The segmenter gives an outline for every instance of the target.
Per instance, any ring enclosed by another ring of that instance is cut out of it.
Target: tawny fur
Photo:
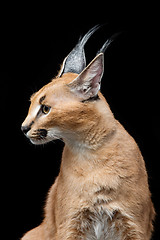
[[[45,207],[45,216],[42,224],[25,234],[22,240],[71,240],[76,239],[95,240],[149,240],[153,229],[152,224],[154,217],[154,209],[151,200],[144,160],[136,143],[119,122],[114,117],[105,99],[100,92],[98,94],[101,100],[81,103],[65,86],[76,78],[78,74],[70,73],[65,73],[62,77],[55,79],[40,90],[31,98],[31,104],[28,115],[23,125],[26,125],[33,121],[35,121],[27,135],[33,142],[37,140],[32,139],[37,129],[48,129],[48,141],[52,138],[63,138],[65,145],[62,157],[59,175],[49,191]],[[39,106],[39,101],[42,96],[46,96],[42,103],[51,106],[51,111],[48,115],[36,118],[36,110]]]

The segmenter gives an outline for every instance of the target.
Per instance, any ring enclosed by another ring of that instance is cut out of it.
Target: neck
[[[92,174],[93,174],[93,170],[97,169],[102,167],[103,168],[106,163],[107,159],[106,155],[107,147],[109,152],[110,151],[110,147],[115,138],[116,134],[116,129],[113,129],[109,131],[111,132],[102,131],[98,130],[96,135],[90,135],[90,138],[85,143],[73,142],[67,141],[65,145],[62,158],[61,169],[61,174],[66,177],[65,178],[67,182],[67,179],[74,176],[78,177],[85,176]],[[98,137],[98,133],[101,133],[101,137]]]
[[[96,122],[91,125],[91,126],[79,133],[69,133],[65,135],[63,139],[67,148],[72,152],[76,154],[89,152],[93,152],[97,151],[105,146],[111,141],[115,134],[117,125],[115,119],[113,119],[113,117],[107,119],[107,125],[105,121],[106,121],[105,117],[100,119],[98,123]]]
[[[65,143],[67,149],[73,154],[78,156],[84,154],[84,155],[95,154],[101,151],[101,149],[106,149],[107,145],[111,142],[115,135],[117,127],[117,122],[112,113],[108,105],[105,101],[98,101],[96,107],[96,113],[95,115],[90,117],[86,123],[86,124],[76,131],[63,131],[63,137],[62,137]]]

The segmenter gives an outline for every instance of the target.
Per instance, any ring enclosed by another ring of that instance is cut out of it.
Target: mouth
[[[60,139],[59,136],[51,134],[50,135],[50,131],[48,131],[45,129],[39,129],[35,131],[31,134],[33,135],[28,136],[30,135],[27,136],[30,140],[32,144],[39,145],[47,143],[54,140]]]
[[[48,142],[47,135],[47,130],[45,129],[37,129],[37,130],[33,132],[31,136],[28,136],[28,137],[32,143],[38,145],[43,144]]]

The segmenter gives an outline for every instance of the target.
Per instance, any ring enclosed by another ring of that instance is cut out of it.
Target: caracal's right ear
[[[72,82],[68,84],[68,86],[73,93],[77,96],[83,101],[96,97],[100,89],[102,76],[103,76],[104,68],[104,54],[106,50],[117,35],[118,34],[115,34],[105,42],[97,54],[98,54],[88,65]]]
[[[83,101],[94,97],[97,96],[99,89],[100,91],[101,79],[103,75],[104,67],[104,55],[105,54],[101,53],[97,55],[83,71],[70,83],[67,85],[69,88],[71,92],[72,92]]]

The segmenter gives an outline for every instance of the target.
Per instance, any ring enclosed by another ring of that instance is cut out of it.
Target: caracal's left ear
[[[68,55],[64,60],[58,75],[57,77],[61,77],[64,73],[73,72],[71,73],[76,73],[78,74],[82,72],[82,71],[86,66],[86,60],[85,56],[84,47],[89,38],[91,37],[93,33],[101,27],[100,25],[96,25],[87,32],[83,37],[84,38],[80,38],[78,42],[71,52]]]
[[[104,67],[104,55],[105,54],[101,53],[97,55],[83,71],[70,83],[68,85],[71,91],[76,95],[82,100],[86,100],[93,97],[97,95],[99,90],[100,90],[101,79],[103,75]]]

